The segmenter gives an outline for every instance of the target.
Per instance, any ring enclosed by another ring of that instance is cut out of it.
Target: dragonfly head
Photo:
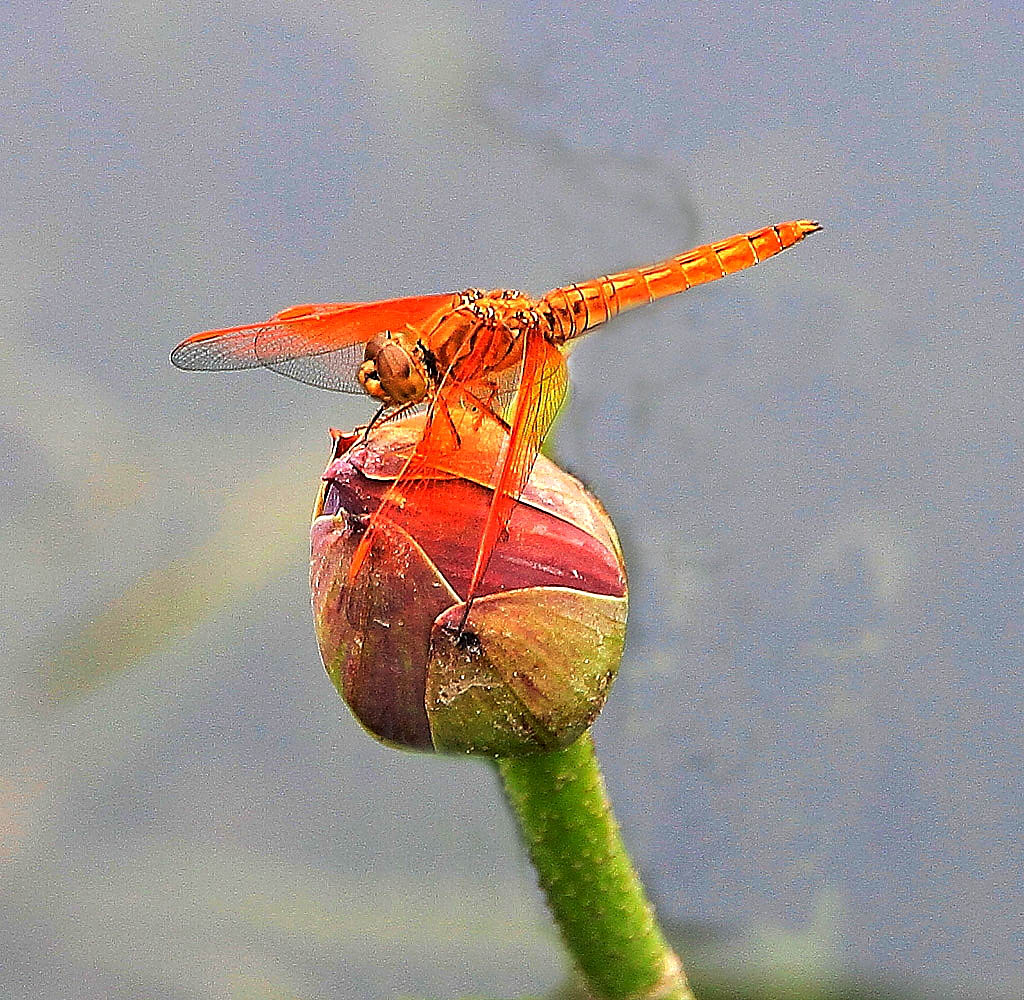
[[[419,402],[425,397],[428,374],[421,358],[417,356],[417,352],[408,350],[390,330],[378,334],[366,344],[363,363],[357,373],[358,381],[369,395],[388,405],[402,405]]]

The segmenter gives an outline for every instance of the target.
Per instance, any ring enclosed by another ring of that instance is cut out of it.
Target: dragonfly
[[[492,494],[465,600],[463,621],[480,589],[492,554],[508,525],[544,440],[565,398],[568,384],[566,353],[578,338],[625,311],[747,269],[786,250],[821,228],[816,221],[804,219],[769,226],[703,245],[652,264],[553,289],[538,298],[514,289],[477,289],[366,302],[317,303],[292,306],[264,321],[198,333],[182,341],[171,354],[173,364],[184,370],[226,371],[265,368],[322,389],[366,394],[381,404],[369,426],[425,406],[423,433],[367,525],[349,568],[349,583],[353,585],[369,551],[376,527],[391,505],[403,506],[409,491],[444,468],[483,420],[502,421],[501,448],[492,455]]]

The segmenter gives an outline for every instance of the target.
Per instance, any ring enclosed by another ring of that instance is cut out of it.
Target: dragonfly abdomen
[[[543,299],[551,311],[555,342],[561,343],[579,336],[624,311],[749,268],[779,253],[820,229],[818,223],[808,220],[798,220],[756,230],[695,248],[652,265],[603,276],[588,282],[564,286],[548,293]]]

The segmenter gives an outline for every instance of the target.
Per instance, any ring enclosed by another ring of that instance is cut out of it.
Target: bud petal
[[[423,750],[501,755],[557,749],[576,740],[596,718],[614,678],[622,652],[627,605],[625,572],[613,526],[597,500],[575,479],[541,456],[493,556],[463,631],[459,632],[466,594],[491,499],[490,478],[507,432],[496,422],[485,424],[447,458],[447,466],[414,483],[376,521],[370,551],[352,586],[348,582],[349,565],[368,522],[423,430],[423,416],[382,425],[363,441],[355,435],[336,435],[336,454],[325,473],[312,530],[311,581],[317,636],[327,672],[356,717],[374,736],[390,744]]]
[[[432,636],[430,669],[427,676],[426,704],[434,746],[440,751],[506,755],[522,752],[524,746],[539,750],[555,750],[574,742],[596,718],[602,707],[622,654],[626,608],[625,599],[573,590],[531,588],[483,597],[473,604],[471,621],[475,636],[470,642],[454,640],[461,613],[459,607],[448,609],[437,621]]]

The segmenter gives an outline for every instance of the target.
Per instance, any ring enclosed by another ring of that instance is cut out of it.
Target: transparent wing
[[[510,431],[494,484],[494,491],[490,509],[480,542],[476,563],[467,598],[467,604],[471,601],[483,578],[495,546],[506,528],[534,465],[544,439],[565,399],[568,382],[568,374],[565,358],[539,331],[532,331],[523,336],[525,343],[518,391],[510,415]]]
[[[424,326],[439,313],[458,306],[460,296],[448,294],[401,298],[371,303],[321,303],[291,307],[263,322],[199,333],[188,338],[176,347],[171,355],[172,363],[185,370],[229,371],[265,367],[315,386],[342,391],[360,391],[354,375],[361,358],[360,348],[380,331]]]
[[[392,517],[394,510],[410,506],[417,492],[429,486],[437,479],[466,477],[489,484],[500,456],[501,444],[505,437],[504,425],[498,435],[479,433],[482,421],[501,424],[500,420],[464,386],[446,380],[429,405],[425,414],[422,434],[411,449],[403,467],[385,492],[353,556],[349,569],[349,585],[353,586],[361,571],[380,523]]]
[[[356,374],[364,358],[364,345],[362,341],[349,346],[319,354],[303,355],[279,361],[268,361],[263,363],[263,367],[309,385],[334,391],[365,394],[365,390],[358,381]]]
[[[434,479],[452,476],[474,479],[492,487],[492,497],[477,548],[476,560],[466,596],[467,609],[478,589],[493,552],[514,511],[546,435],[565,398],[568,380],[566,362],[560,351],[545,339],[539,328],[522,333],[523,359],[512,375],[497,380],[482,370],[474,380],[457,381],[448,372],[426,412],[423,432],[398,476],[389,486],[351,561],[348,584],[353,587],[367,557],[379,522],[392,516],[390,512],[411,505],[416,494]],[[506,423],[495,411],[514,386],[518,388]]]

